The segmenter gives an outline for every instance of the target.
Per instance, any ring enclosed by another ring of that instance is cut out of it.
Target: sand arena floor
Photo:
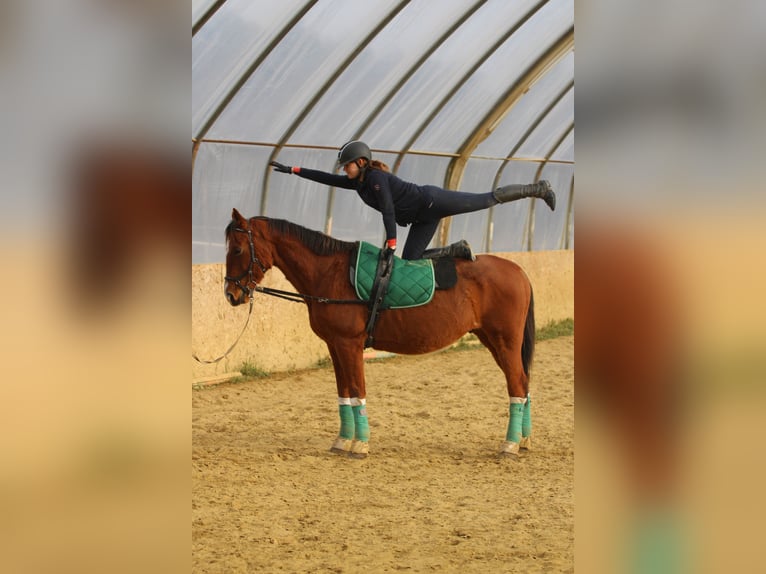
[[[507,426],[508,400],[503,376],[485,347],[376,361],[366,364],[367,402],[371,433],[370,456],[365,460],[354,460],[328,453],[339,423],[332,368],[281,374],[243,383],[228,383],[193,392],[192,539],[193,573],[312,572],[573,572],[574,552],[574,336],[538,342],[532,371],[533,449],[517,461],[496,456]]]

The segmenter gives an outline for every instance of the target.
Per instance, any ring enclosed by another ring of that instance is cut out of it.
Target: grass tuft
[[[536,331],[536,340],[540,341],[557,338],[558,337],[574,335],[574,321],[571,317],[563,320],[550,322]]]
[[[268,377],[270,373],[251,363],[244,363],[239,370],[243,378],[251,379]]]

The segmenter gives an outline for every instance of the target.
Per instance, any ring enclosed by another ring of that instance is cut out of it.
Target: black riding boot
[[[492,193],[499,203],[503,203],[529,197],[540,198],[548,205],[551,210],[555,210],[556,201],[556,197],[548,180],[541,180],[536,183],[527,185],[519,184],[513,184],[497,188]]]
[[[476,259],[467,240],[461,240],[445,247],[431,249],[424,251],[421,257],[424,259],[427,258],[436,259],[434,258],[449,256],[455,258],[461,258],[473,261],[477,260]]]

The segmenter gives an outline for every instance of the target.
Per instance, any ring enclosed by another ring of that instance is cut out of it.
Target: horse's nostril
[[[236,305],[236,300],[233,294],[227,291],[226,296],[227,299],[231,305]]]

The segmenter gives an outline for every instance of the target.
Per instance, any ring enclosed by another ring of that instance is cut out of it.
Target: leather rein
[[[327,304],[363,304],[367,306],[367,302],[356,299],[336,299],[286,291],[265,287],[258,285],[253,276],[253,267],[256,263],[264,274],[268,270],[255,254],[254,242],[251,230],[236,227],[231,232],[247,233],[250,253],[250,264],[247,270],[237,277],[225,276],[225,280],[238,286],[249,298],[249,311],[245,324],[236,339],[222,355],[214,359],[207,360],[199,358],[196,353],[192,353],[192,357],[199,362],[207,364],[216,363],[226,357],[234,348],[244,333],[251,317],[253,308],[254,292],[257,292],[294,302],[303,303],[310,301]],[[245,284],[240,283],[245,277],[249,278]]]
[[[333,304],[367,304],[367,302],[356,299],[336,299],[286,291],[265,287],[258,285],[253,277],[253,267],[256,263],[264,274],[268,270],[255,254],[254,243],[251,229],[235,228],[231,232],[238,232],[247,234],[250,254],[250,264],[247,270],[237,277],[225,276],[224,279],[236,285],[252,300],[254,291],[295,302],[301,302],[312,301],[320,303]],[[246,277],[249,277],[247,283],[243,285],[240,281]],[[251,288],[251,284],[255,285]]]

